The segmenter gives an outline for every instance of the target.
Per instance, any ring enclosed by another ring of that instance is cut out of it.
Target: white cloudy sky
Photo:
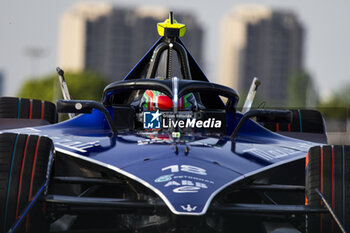
[[[257,3],[278,8],[291,9],[295,11],[306,28],[305,55],[305,65],[308,71],[313,75],[321,93],[326,96],[341,87],[346,83],[350,83],[350,0],[321,1],[317,0],[262,0],[258,1],[242,0],[224,0],[220,1],[206,0],[152,0],[148,1],[134,0],[108,0],[117,5],[128,6],[126,5],[138,6],[143,4],[164,6],[174,11],[179,10],[192,11],[206,27],[205,38],[205,45],[207,49],[204,60],[206,65],[204,69],[211,80],[216,82],[217,71],[219,24],[222,16],[229,11],[236,5],[250,3]],[[32,75],[41,75],[54,72],[57,62],[57,43],[59,19],[63,12],[74,5],[78,0],[1,0],[0,5],[0,69],[6,77],[5,90],[5,95],[15,95],[22,81]],[[25,51],[31,47],[39,47],[45,50],[43,57],[34,61],[27,57]]]

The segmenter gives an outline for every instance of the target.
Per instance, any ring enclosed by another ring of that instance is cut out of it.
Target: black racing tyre
[[[320,196],[315,191],[316,188],[322,193],[335,212],[336,215],[347,231],[350,231],[350,146],[328,146],[322,146],[312,147],[309,151],[306,160],[306,204],[316,206],[324,205],[322,202]],[[309,214],[307,223],[308,227],[308,232],[321,232],[325,233],[332,232],[341,232],[335,221],[333,219],[330,214],[323,214],[317,215]]]
[[[0,233],[6,233],[21,215],[26,208],[28,203],[34,198],[38,191],[42,189],[48,175],[48,169],[49,160],[52,161],[53,145],[51,139],[34,135],[29,135],[10,133],[4,133],[0,135],[0,223]],[[42,205],[40,202],[36,202],[28,213],[27,217],[23,218],[17,232],[46,232],[44,217]]]
[[[29,119],[41,119],[46,121],[52,124],[57,122],[57,113],[55,104],[47,101],[43,101],[34,99],[29,99],[13,97],[0,97],[0,118],[6,118]]]
[[[266,128],[272,131],[277,132],[293,132],[310,133],[314,133],[325,134],[325,127],[324,120],[322,115],[319,111],[315,110],[293,109],[295,110],[291,110],[293,115],[292,122],[290,123],[263,122],[262,122],[257,119],[259,123],[260,123]]]

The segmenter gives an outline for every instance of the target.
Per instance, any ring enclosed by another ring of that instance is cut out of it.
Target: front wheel
[[[42,189],[48,177],[48,171],[49,163],[53,158],[53,144],[50,138],[33,135],[29,135],[10,133],[4,133],[0,135],[0,223],[1,221],[0,233],[6,233],[19,218],[28,205],[33,199],[36,194]],[[45,219],[41,203],[35,203],[26,216],[20,223],[18,232],[46,232]]]
[[[318,189],[325,197],[343,226],[348,231],[350,231],[350,146],[334,146],[329,145],[325,146],[317,146],[310,149],[306,159],[306,204],[317,206],[323,205],[322,200],[315,190]],[[308,215],[308,232],[324,232],[341,232],[335,221],[330,214],[322,214],[318,215]]]

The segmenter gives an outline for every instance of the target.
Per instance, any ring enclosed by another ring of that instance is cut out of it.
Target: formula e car
[[[326,129],[321,114],[313,110],[297,110],[246,109],[242,112],[237,110],[239,94],[231,88],[210,82],[206,77],[180,39],[185,33],[185,25],[177,23],[170,14],[170,18],[157,26],[161,37],[124,79],[107,86],[103,93],[102,103],[84,100],[71,100],[65,84],[63,71],[58,69],[65,100],[57,100],[57,105],[44,101],[10,97],[0,97],[0,232],[153,232],[216,232],[220,233],[231,232],[344,232],[350,228],[350,147],[327,145]],[[57,123],[57,113],[68,113],[72,115],[71,119]]]

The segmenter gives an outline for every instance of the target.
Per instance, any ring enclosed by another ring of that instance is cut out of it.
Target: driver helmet
[[[173,107],[173,102],[168,96],[161,92],[153,90],[146,90],[143,95],[141,101],[143,110],[146,111],[167,110],[171,110]],[[190,93],[183,96],[178,100],[178,110],[193,110],[197,105],[196,100],[193,94],[191,93]]]

